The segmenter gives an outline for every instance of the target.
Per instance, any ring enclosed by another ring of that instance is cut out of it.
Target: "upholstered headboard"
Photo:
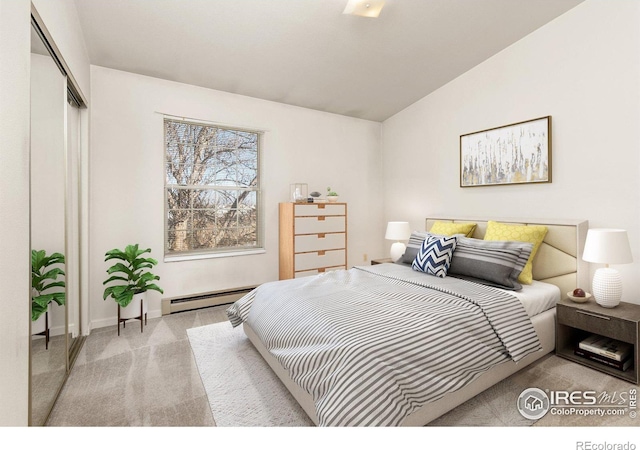
[[[589,264],[581,260],[588,227],[588,221],[542,220],[519,220],[456,218],[444,218],[426,218],[426,230],[428,231],[436,221],[463,223],[473,222],[477,224],[476,228],[472,237],[482,239],[486,232],[488,220],[517,225],[544,225],[549,229],[533,261],[533,279],[553,284],[559,287],[563,298],[571,291],[577,287],[589,288]]]

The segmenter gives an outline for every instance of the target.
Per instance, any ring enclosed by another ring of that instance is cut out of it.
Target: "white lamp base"
[[[620,302],[622,294],[622,278],[617,270],[610,268],[600,268],[596,270],[592,283],[592,292],[597,303],[601,306],[607,308],[612,308],[617,306]]]
[[[390,256],[393,262],[395,262],[400,259],[403,255],[406,249],[406,245],[404,243],[400,242],[396,242],[392,244],[390,252]]]

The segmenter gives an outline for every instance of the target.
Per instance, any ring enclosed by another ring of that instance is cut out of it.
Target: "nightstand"
[[[382,258],[378,259],[372,259],[370,263],[372,265],[387,263],[391,263],[394,261],[390,258]]]
[[[640,358],[640,347],[639,343],[640,327],[640,305],[622,302],[616,308],[604,308],[598,305],[594,300],[590,300],[586,303],[575,303],[566,299],[559,302],[556,307],[556,355],[638,385],[640,381],[640,372],[638,365]],[[632,355],[633,365],[624,372],[573,354],[579,342],[591,334],[596,334],[632,344],[633,348]]]

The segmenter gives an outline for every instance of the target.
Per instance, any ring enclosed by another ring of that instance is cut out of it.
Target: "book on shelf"
[[[625,361],[619,361],[609,358],[587,351],[580,348],[576,348],[574,352],[575,355],[591,360],[610,367],[623,371],[627,370],[632,365],[633,359],[629,356]]]
[[[594,334],[579,342],[579,348],[590,352],[599,355],[621,362],[627,359],[633,350],[633,346],[631,344]]]

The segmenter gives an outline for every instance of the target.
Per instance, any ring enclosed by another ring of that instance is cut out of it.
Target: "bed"
[[[234,327],[242,324],[246,335],[316,425],[327,426],[423,426],[552,351],[555,344],[555,302],[577,286],[587,286],[589,269],[581,259],[588,223],[584,221],[499,220],[506,225],[545,225],[547,232],[533,259],[531,289],[516,292],[483,285],[451,276],[440,278],[418,272],[405,264],[384,264],[358,267],[305,278],[266,283],[232,305],[227,312]],[[489,221],[469,218],[428,218],[424,230],[431,230],[434,224],[476,224],[470,238],[483,240]],[[527,300],[530,290],[543,300]]]

